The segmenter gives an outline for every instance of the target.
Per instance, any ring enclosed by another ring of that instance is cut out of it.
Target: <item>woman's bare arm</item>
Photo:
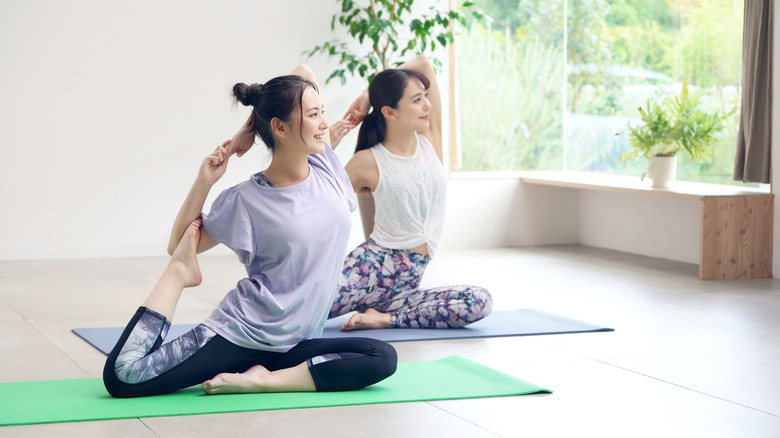
[[[397,67],[404,69],[412,70],[422,74],[430,81],[430,85],[428,89],[428,99],[431,105],[429,119],[429,128],[425,131],[421,132],[433,145],[439,159],[443,162],[442,134],[443,130],[443,116],[441,100],[441,94],[432,65],[426,56],[420,55]]]
[[[192,186],[181,207],[174,222],[168,244],[168,253],[172,255],[189,225],[200,216],[207,197],[213,185],[224,175],[230,155],[229,148],[231,140],[227,140],[219,146],[208,156],[204,158],[195,181]],[[210,238],[201,228],[201,237],[198,244],[198,252],[202,252],[216,246],[217,242]]]

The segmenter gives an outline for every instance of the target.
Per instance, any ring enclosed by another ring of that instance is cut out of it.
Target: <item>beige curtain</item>
[[[772,105],[772,49],[773,45],[772,38],[773,15],[772,0],[745,0],[743,43],[742,101],[735,165],[734,179],[745,182],[770,183],[770,178]]]

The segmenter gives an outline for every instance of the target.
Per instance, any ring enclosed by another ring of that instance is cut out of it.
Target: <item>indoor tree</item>
[[[358,51],[353,49],[354,44],[349,44],[340,38],[333,39],[304,52],[309,57],[320,54],[324,54],[338,59],[338,67],[326,78],[326,83],[335,78],[345,83],[348,75],[364,78],[370,81],[378,73],[388,68],[396,67],[404,62],[410,55],[432,54],[437,47],[444,47],[453,42],[458,27],[466,24],[466,13],[456,10],[443,10],[435,5],[425,8],[420,12],[413,10],[414,0],[337,0],[341,7],[339,12],[333,15],[331,22],[331,29],[344,28],[351,39],[360,43]],[[464,1],[460,8],[481,22],[491,20],[488,16],[474,7],[472,1]],[[441,62],[433,56],[432,62],[436,68],[441,68]]]

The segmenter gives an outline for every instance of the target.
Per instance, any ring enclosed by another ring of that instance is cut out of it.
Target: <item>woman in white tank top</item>
[[[426,266],[434,254],[443,225],[447,178],[442,159],[442,114],[440,93],[431,64],[426,57],[421,55],[394,69],[383,71],[372,80],[368,90],[354,102],[346,116],[347,120],[355,123],[362,122],[355,154],[345,167],[355,191],[364,196],[359,196],[362,205],[373,199],[376,209],[373,228],[368,239],[347,256],[336,296],[329,314],[330,318],[357,311],[341,330],[375,328],[457,328],[479,320],[491,313],[493,297],[482,287],[460,285],[421,290],[419,284]],[[372,228],[364,215],[364,230]]]

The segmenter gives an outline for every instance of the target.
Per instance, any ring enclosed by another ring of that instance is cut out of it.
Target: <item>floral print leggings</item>
[[[329,314],[329,319],[354,311],[363,312],[370,308],[390,315],[392,328],[459,328],[479,320],[490,314],[492,307],[492,297],[486,289],[476,286],[457,285],[422,290],[418,288],[425,269],[430,260],[430,256],[406,250],[397,250],[381,247],[370,238],[347,256],[339,283],[339,288]]]

